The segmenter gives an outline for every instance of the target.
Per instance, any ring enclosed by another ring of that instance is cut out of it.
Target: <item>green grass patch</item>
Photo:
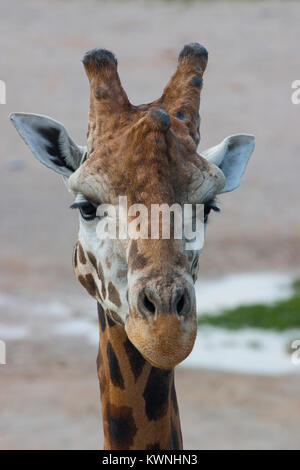
[[[297,279],[293,281],[292,286],[293,290],[295,293],[295,294],[300,296],[300,279]]]
[[[198,325],[210,325],[234,330],[247,327],[270,329],[279,331],[296,328],[300,328],[300,279],[293,282],[293,287],[294,293],[289,299],[282,300],[270,305],[257,304],[257,305],[242,306],[232,309],[225,310],[220,314],[215,316],[207,315],[201,315],[198,319]]]

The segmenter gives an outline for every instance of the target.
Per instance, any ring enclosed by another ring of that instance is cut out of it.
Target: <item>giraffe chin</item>
[[[142,355],[152,366],[163,369],[169,369],[173,368],[185,359],[189,355],[193,348],[197,332],[196,312],[187,319],[180,318],[175,314],[160,314],[155,318],[149,320],[141,317],[130,311],[125,324],[125,329],[129,339]]]

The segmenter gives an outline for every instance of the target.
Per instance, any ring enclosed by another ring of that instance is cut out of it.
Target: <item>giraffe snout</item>
[[[188,316],[192,310],[192,294],[189,288],[185,286],[175,285],[165,293],[166,292],[160,292],[160,290],[150,286],[143,287],[138,294],[137,305],[137,309],[139,314],[146,318],[160,314],[164,314],[173,313],[180,316]]]
[[[129,295],[130,303],[130,310],[124,326],[130,340],[149,363],[156,367],[163,368],[171,368],[175,366],[187,357],[193,348],[197,330],[197,325],[194,287],[187,282],[185,278],[177,276],[174,280],[160,279],[153,280],[142,286],[133,286]]]

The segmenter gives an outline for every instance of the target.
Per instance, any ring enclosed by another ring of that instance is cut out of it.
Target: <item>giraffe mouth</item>
[[[185,359],[191,353],[196,337],[197,329],[196,312],[187,319],[183,317],[181,318],[177,315],[173,313],[169,314],[160,314],[152,321],[147,320],[131,311],[125,323],[125,329],[129,339],[149,363],[157,368],[168,369],[173,368]]]

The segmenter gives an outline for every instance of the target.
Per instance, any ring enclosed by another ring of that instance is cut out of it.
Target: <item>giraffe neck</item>
[[[174,370],[165,370],[152,367],[141,355],[128,339],[124,327],[114,321],[104,311],[100,304],[98,304],[99,328],[100,336],[97,366],[100,385],[101,404],[104,435],[104,449],[110,450],[141,449],[182,449],[182,442],[179,416],[174,381]]]

